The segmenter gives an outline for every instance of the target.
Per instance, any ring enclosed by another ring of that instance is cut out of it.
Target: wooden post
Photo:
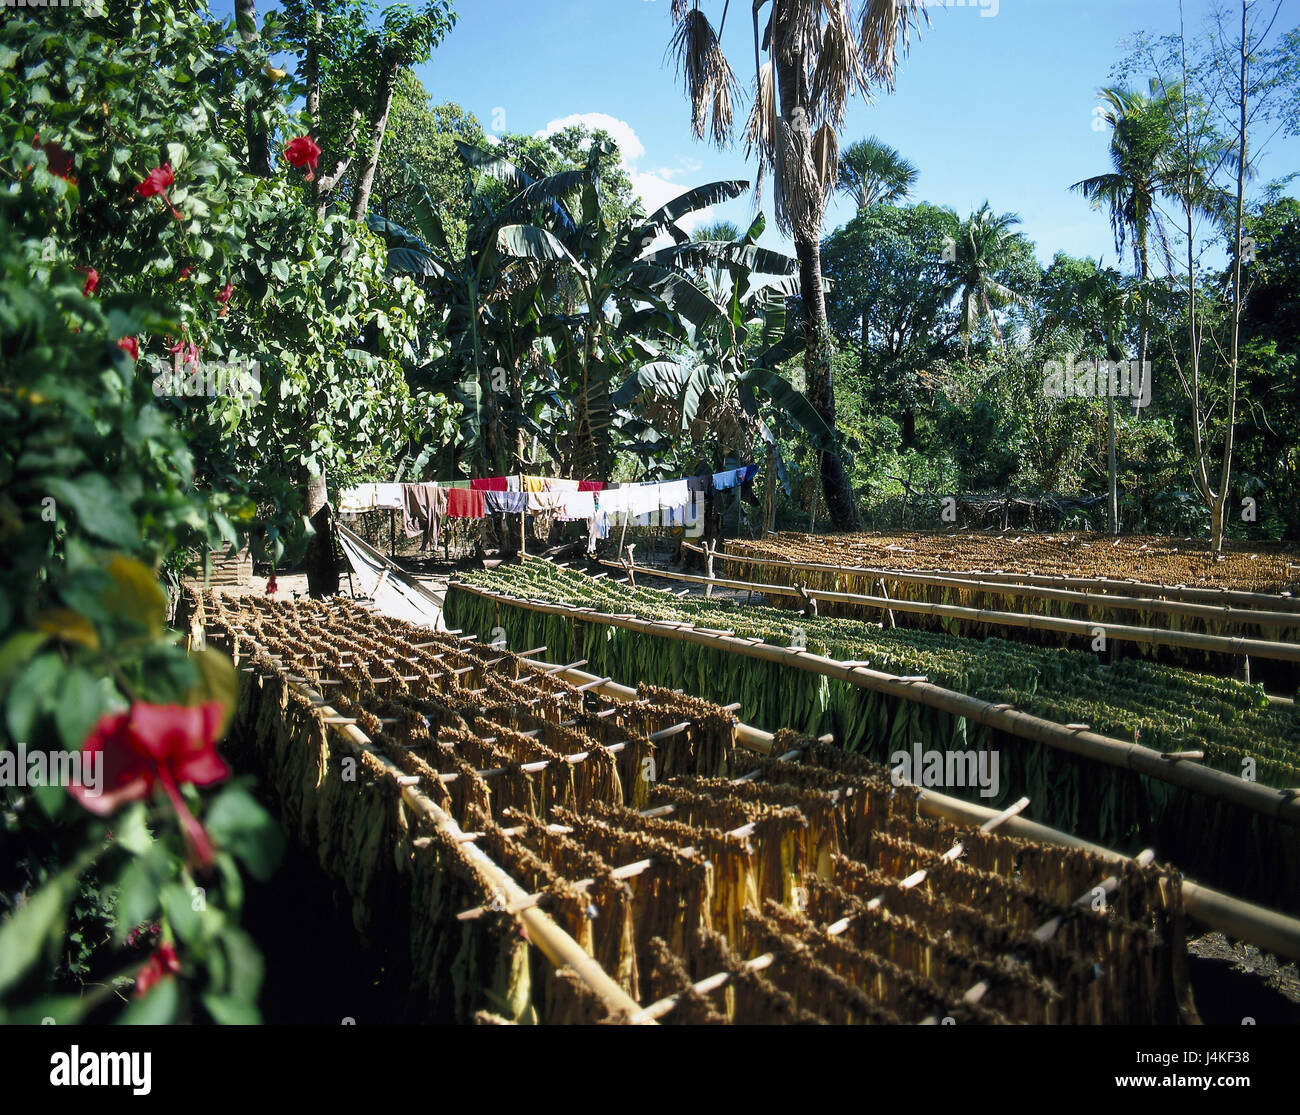
[[[524,508],[520,512],[521,523],[520,527],[521,531],[521,537],[520,552],[521,556],[526,556],[527,552],[526,547],[526,509],[527,497],[525,492]],[[524,484],[523,475],[519,473],[519,484],[520,492],[524,493]]]
[[[715,543],[711,541],[708,544],[706,550],[706,573],[711,582],[714,577],[714,556],[716,548]],[[705,594],[706,598],[711,598],[714,586],[710,583],[706,588]]]

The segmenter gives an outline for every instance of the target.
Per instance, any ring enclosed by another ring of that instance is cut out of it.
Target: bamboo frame
[[[1234,608],[1229,605],[1203,604],[1145,596],[1110,595],[1106,593],[977,579],[956,573],[938,572],[904,572],[872,567],[841,566],[794,562],[719,552],[716,557],[733,563],[780,568],[792,572],[813,572],[861,575],[875,579],[1007,596],[1017,596],[1077,604],[1091,608],[1148,612],[1267,627],[1300,627],[1300,601],[1295,601],[1293,611],[1288,597],[1264,597],[1277,610],[1269,611],[1247,607]],[[1172,592],[1178,590],[1118,582],[1108,583],[1129,588],[1143,587]],[[685,548],[702,553],[699,547],[683,542]]]
[[[1232,655],[1246,655],[1279,661],[1300,662],[1300,644],[1142,627],[1092,620],[1079,620],[891,598],[806,589],[799,586],[776,585],[705,577],[665,570],[626,566],[630,570],[646,575],[728,588],[830,603],[857,605],[887,612],[908,612],[1007,627],[1020,627],[1095,638],[1096,628],[1102,627],[1107,641],[1196,649]]]
[[[1042,574],[972,571],[934,571],[798,562],[748,556],[730,551],[719,551],[717,556],[724,559],[813,571],[864,574],[917,583],[927,583],[937,578],[960,579],[979,577],[980,582],[993,586],[1056,587],[1102,592],[1107,590],[1138,591],[1169,598],[1171,602],[1204,600],[1250,607],[1272,607],[1283,611],[1300,613],[1300,599],[1284,595],[1225,589],[1122,580],[1110,578],[1066,577]],[[697,553],[700,547],[690,546]]]
[[[528,938],[557,969],[566,967],[574,971],[615,1017],[629,1017],[641,1008],[570,935],[537,906],[528,904],[529,893],[518,885],[507,871],[498,865],[474,842],[469,840],[454,818],[416,788],[405,773],[391,761],[355,723],[349,723],[311,686],[286,680],[285,684],[292,686],[311,701],[319,714],[329,720],[327,727],[339,735],[351,750],[369,753],[398,785],[402,801],[429,824],[466,848],[467,853],[492,884],[503,892],[508,906],[515,909],[528,934]],[[243,635],[250,643],[261,646],[252,636]]]
[[[1181,884],[1186,912],[1207,927],[1250,942],[1277,955],[1300,961],[1300,919],[1235,897],[1183,878]],[[979,825],[999,816],[998,811],[926,788],[918,788],[918,807],[923,816],[958,825]],[[1135,858],[1017,815],[1004,821],[1006,832],[1024,839],[1084,850],[1116,863]],[[743,723],[736,726],[736,739],[745,749],[771,756],[776,735]],[[637,690],[610,681],[596,691],[620,700],[638,700]],[[594,677],[578,669],[559,676],[579,682]],[[786,752],[777,758],[789,759],[797,752]],[[749,774],[732,781],[750,780]]]
[[[810,653],[726,636],[707,634],[692,627],[606,614],[588,609],[517,598],[457,582],[455,589],[527,610],[583,620],[730,651],[746,657],[787,665],[899,698],[925,704],[1020,737],[1123,769],[1127,769],[1300,827],[1300,797],[1292,791],[1266,788],[1186,760],[1170,760],[1157,750],[1086,731],[1071,731],[1052,721],[925,682],[905,681],[897,676]]]

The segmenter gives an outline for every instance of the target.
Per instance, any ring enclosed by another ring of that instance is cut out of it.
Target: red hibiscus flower
[[[138,361],[139,357],[139,352],[137,339],[133,336],[128,336],[121,339],[117,342],[119,348],[126,352],[134,361]]]
[[[190,272],[190,267],[186,266],[182,268],[180,275],[180,281],[186,281]]]
[[[153,705],[136,701],[127,712],[102,716],[82,745],[81,756],[100,765],[100,779],[93,789],[77,781],[69,786],[69,792],[85,809],[105,817],[125,803],[147,798],[156,784],[161,785],[180,819],[185,836],[199,864],[206,867],[214,861],[214,848],[201,824],[190,811],[179,790],[180,783],[208,786],[229,776],[230,770],[214,750],[222,714],[221,703],[211,702],[198,706]]]
[[[142,197],[161,196],[166,200],[165,191],[174,184],[174,174],[170,163],[153,169],[145,179],[136,188],[136,193]]]
[[[233,283],[227,282],[220,292],[216,296],[217,301],[223,305],[229,302],[233,291]]]
[[[168,348],[171,354],[184,353],[184,363],[197,366],[199,354],[198,346],[194,341],[187,344],[183,339]]]
[[[309,169],[305,179],[311,182],[314,178],[314,173],[321,153],[321,149],[310,136],[301,136],[290,142],[285,149],[285,157],[295,167],[305,166]]]
[[[268,594],[275,594],[278,590],[278,585],[275,574],[273,571],[268,578],[266,585],[265,592]]]
[[[140,999],[154,986],[162,980],[180,972],[181,966],[174,946],[169,943],[164,943],[150,957],[136,977],[135,996]]]
[[[167,195],[166,190],[173,185],[175,179],[170,163],[153,169],[145,179],[136,188],[136,193],[142,197],[160,196],[164,202],[169,207],[174,218],[182,220],[182,214],[171,202]]]
[[[99,281],[99,274],[97,270],[93,268],[80,268],[87,276],[86,281],[83,287],[83,296],[89,297],[96,289]]]

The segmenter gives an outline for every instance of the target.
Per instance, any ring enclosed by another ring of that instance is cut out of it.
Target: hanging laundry
[[[576,491],[580,489],[579,482],[574,480],[559,478],[551,478],[547,480],[545,490],[550,491]]]
[[[447,518],[483,519],[486,513],[485,498],[485,493],[467,488],[451,488],[447,494]]]
[[[578,482],[578,490],[583,491],[598,492],[604,490],[606,486],[605,482],[596,480],[584,480]]]
[[[595,514],[595,493],[587,491],[564,491],[559,494],[562,500],[557,516],[560,521],[569,521],[591,519]]]
[[[530,492],[539,492],[547,490],[547,478],[528,476],[522,476],[524,490]]]
[[[485,508],[488,513],[499,513],[522,514],[527,510],[528,493],[520,491],[508,491],[485,491]]]
[[[401,484],[366,483],[344,491],[339,498],[338,511],[342,514],[356,514],[369,511],[386,509],[399,510],[405,507]]]
[[[737,469],[727,470],[722,472],[714,473],[712,479],[714,487],[719,490],[725,490],[742,485],[752,479],[757,472],[757,465],[750,465]]]
[[[422,536],[421,550],[425,551],[437,546],[438,522],[447,510],[447,492],[435,483],[404,484],[403,524],[407,538]]]
[[[509,478],[505,477],[488,478],[471,480],[470,485],[472,490],[488,492],[504,492],[509,490]]]
[[[688,481],[684,479],[662,483],[658,485],[658,505],[660,510],[678,510],[683,509],[690,499]]]
[[[531,512],[546,513],[558,513],[562,506],[565,493],[544,490],[538,491],[530,490],[527,494],[527,510]]]

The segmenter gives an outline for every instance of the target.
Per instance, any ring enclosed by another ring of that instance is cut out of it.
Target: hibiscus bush
[[[139,375],[153,385],[158,404],[174,418],[192,451],[195,484],[216,498],[240,545],[251,542],[259,556],[278,562],[287,542],[302,547],[301,493],[305,472],[328,472],[338,484],[376,468],[387,472],[421,434],[450,431],[454,415],[439,397],[415,407],[403,371],[425,362],[417,327],[424,298],[412,280],[385,278],[385,247],[364,225],[333,214],[318,216],[307,183],[321,151],[290,107],[296,86],[271,65],[259,40],[248,42],[202,5],[105,0],[102,13],[70,7],[8,18],[0,30],[0,131],[9,155],[0,159],[23,235],[39,243],[40,276],[56,263],[72,266],[100,300],[135,293],[168,312],[129,336]],[[212,394],[213,372],[256,369],[257,393]],[[250,124],[264,130],[275,156],[269,177],[253,171],[248,158]]]

